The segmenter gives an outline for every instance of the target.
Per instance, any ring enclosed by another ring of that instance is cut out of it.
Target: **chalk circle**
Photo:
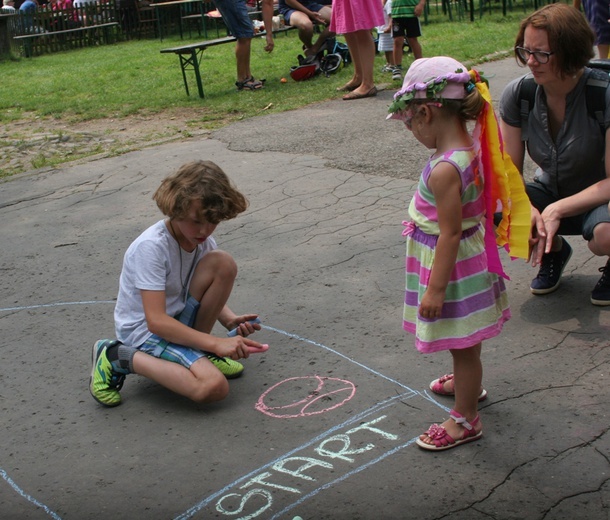
[[[324,413],[342,406],[353,397],[356,391],[355,385],[349,381],[336,378],[313,375],[289,378],[274,385],[264,392],[258,400],[255,407],[258,411],[275,418],[291,418],[304,417]]]

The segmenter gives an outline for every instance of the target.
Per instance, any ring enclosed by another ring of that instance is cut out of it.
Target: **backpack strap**
[[[587,111],[590,116],[596,119],[600,127],[602,134],[605,134],[605,125],[604,118],[606,106],[606,91],[610,84],[610,76],[608,71],[593,68],[586,83],[585,92]],[[519,100],[521,123],[521,141],[528,141],[528,124],[530,113],[534,106],[537,87],[536,83],[532,77],[524,77],[521,81],[519,87]]]
[[[528,124],[530,113],[534,106],[537,87],[537,85],[532,77],[523,77],[519,85],[519,102],[521,122],[521,140],[525,142],[529,140],[528,133]]]
[[[606,105],[606,91],[610,83],[610,77],[607,71],[597,69],[593,69],[587,81],[585,94],[586,100],[587,112],[596,119],[603,134],[605,134],[604,116]]]

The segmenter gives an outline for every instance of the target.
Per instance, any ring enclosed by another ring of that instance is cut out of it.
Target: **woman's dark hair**
[[[528,62],[522,59],[516,51],[516,47],[522,47],[524,42],[524,34],[528,26],[547,31],[550,50],[554,55],[555,68],[562,77],[574,74],[585,66],[594,56],[593,47],[595,40],[595,35],[583,14],[575,8],[561,3],[555,3],[544,6],[530,15],[522,21],[515,43],[515,56],[518,62],[524,65]]]

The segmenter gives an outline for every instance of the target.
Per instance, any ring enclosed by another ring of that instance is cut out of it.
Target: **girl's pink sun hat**
[[[471,82],[471,77],[466,67],[452,57],[440,56],[441,57],[423,58],[414,61],[405,75],[402,88],[394,96],[394,103],[390,106],[388,118],[403,119],[402,111],[405,104],[415,99],[428,99],[432,100],[453,99],[463,99],[467,94],[466,85]]]

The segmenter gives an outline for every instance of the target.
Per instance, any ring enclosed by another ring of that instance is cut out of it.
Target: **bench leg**
[[[195,74],[199,97],[204,99],[204,94],[201,75],[200,74],[198,53],[196,49],[192,49],[188,55],[184,54],[179,54],[181,68],[187,96],[190,95],[189,92],[188,84],[186,72],[191,65]],[[202,53],[203,49],[199,52]]]
[[[199,58],[197,54],[197,51],[193,50],[192,53],[193,66],[195,74],[198,89],[198,93],[200,98],[204,98],[204,94],[201,75],[200,74],[199,62]],[[201,54],[203,51],[201,49]]]

